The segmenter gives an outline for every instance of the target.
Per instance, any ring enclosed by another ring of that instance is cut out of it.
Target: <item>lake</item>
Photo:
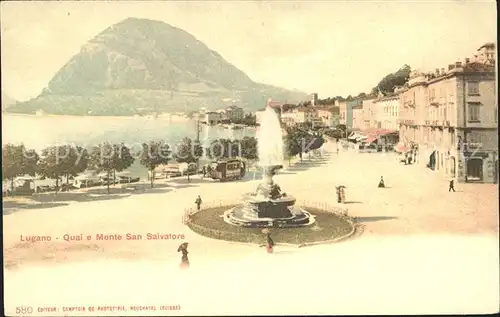
[[[106,141],[112,143],[118,143],[122,142],[135,149],[141,144],[149,140],[161,140],[167,142],[172,147],[185,137],[195,139],[197,134],[195,121],[184,118],[172,117],[174,118],[164,117],[155,118],[145,117],[99,117],[87,116],[83,117],[69,116],[45,116],[10,114],[2,113],[2,146],[8,143],[18,144],[23,143],[28,148],[32,148],[40,152],[44,148],[48,146],[67,144],[79,145],[88,148]],[[201,125],[200,139],[206,147],[211,140],[222,138],[239,139],[245,136],[255,136],[255,129],[247,128],[239,130],[226,129],[221,126],[211,126]],[[147,178],[147,171],[136,160],[129,170],[135,176]]]

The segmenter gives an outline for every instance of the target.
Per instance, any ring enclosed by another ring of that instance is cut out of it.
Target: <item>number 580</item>
[[[16,314],[29,314],[33,313],[33,308],[30,306],[22,306],[20,307],[16,307]]]

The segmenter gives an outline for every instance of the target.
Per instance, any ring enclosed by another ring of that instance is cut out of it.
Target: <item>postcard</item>
[[[1,3],[2,211],[4,314],[8,316],[144,316],[458,314],[494,313],[499,311],[498,107],[496,53],[497,21],[494,1],[401,2],[347,1],[11,1]]]

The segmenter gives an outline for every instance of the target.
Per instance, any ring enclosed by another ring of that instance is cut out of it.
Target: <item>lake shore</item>
[[[194,119],[183,116],[173,114],[165,113],[159,114],[156,118],[152,115],[142,116],[132,116],[128,115],[120,116],[111,116],[77,115],[71,115],[61,114],[63,115],[55,114],[46,114],[40,115],[28,113],[23,113],[9,112],[3,111],[1,115],[6,115],[18,117],[35,117],[58,118],[62,119],[67,118],[90,118],[98,120],[101,119],[155,119],[166,120],[178,122],[185,122],[192,121]]]

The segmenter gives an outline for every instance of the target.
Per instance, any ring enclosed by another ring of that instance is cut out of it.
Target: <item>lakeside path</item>
[[[90,297],[86,303],[109,305],[113,302],[144,304],[169,295],[174,303],[183,303],[181,314],[196,314],[204,311],[208,314],[236,313],[286,314],[302,312],[298,302],[273,306],[265,299],[250,311],[243,309],[241,300],[258,291],[260,298],[290,298],[295,290],[307,288],[309,295],[303,295],[312,305],[304,312],[320,314],[377,313],[423,313],[493,312],[498,306],[498,186],[489,184],[456,184],[457,193],[448,193],[447,181],[418,165],[399,165],[394,154],[362,154],[347,151],[295,165],[274,178],[283,190],[302,200],[336,205],[334,185],[345,184],[348,213],[357,217],[364,227],[362,235],[346,242],[298,249],[282,247],[271,257],[258,247],[208,239],[192,232],[181,223],[185,208],[193,207],[196,195],[200,194],[205,202],[234,201],[257,186],[258,181],[216,183],[195,179],[189,184],[184,180],[177,180],[175,189],[160,189],[120,199],[77,203],[54,208],[25,210],[4,216],[4,262],[7,266],[5,282],[7,294],[5,304],[12,309],[19,304],[46,305],[50,302],[68,305],[83,292]],[[65,235],[115,233],[123,235],[127,233],[184,234],[189,246],[192,268],[185,274],[178,274],[179,255],[176,250],[180,240],[169,240],[64,242],[54,238]],[[54,241],[31,244],[20,243],[20,235],[50,235]],[[50,283],[53,290],[44,298],[35,301],[35,295]],[[261,283],[275,285],[270,276],[285,275],[279,286],[263,287]],[[376,188],[380,176],[384,176],[387,189]],[[214,292],[210,288],[218,289],[218,284],[227,286],[224,291]],[[299,274],[299,267],[306,269],[304,276],[290,277]],[[225,305],[211,306],[217,299]],[[64,288],[75,296],[64,295]],[[97,294],[104,296],[100,303]],[[263,279],[252,278],[263,274]],[[335,296],[334,305],[329,296]]]

